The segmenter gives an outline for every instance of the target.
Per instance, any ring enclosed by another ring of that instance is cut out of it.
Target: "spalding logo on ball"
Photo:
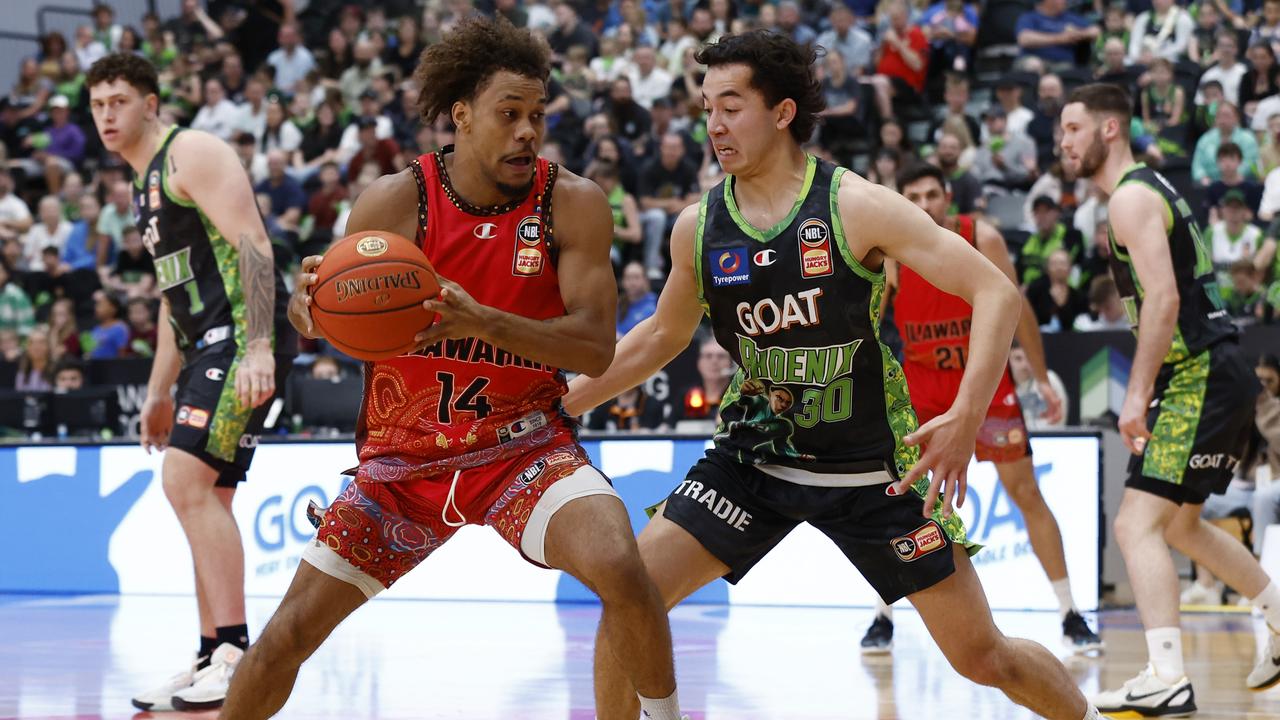
[[[317,279],[312,289],[312,317],[319,332],[339,350],[355,358],[366,360],[383,360],[407,353],[415,349],[414,336],[437,319],[422,306],[423,302],[439,295],[440,287],[435,271],[419,248],[412,242],[395,234],[382,232],[364,232],[348,236],[330,248],[315,271]]]

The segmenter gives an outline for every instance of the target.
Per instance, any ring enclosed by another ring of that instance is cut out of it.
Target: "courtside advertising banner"
[[[189,547],[165,496],[160,474],[163,456],[125,445],[0,447],[0,510],[7,528],[25,550],[0,565],[0,592],[63,592],[192,594],[193,580]],[[341,473],[357,464],[352,443],[265,443],[258,448],[248,482],[240,486],[233,506],[245,552],[246,590],[250,596],[282,596],[314,531],[305,516],[309,502],[326,507],[350,480]],[[593,596],[572,578],[532,566],[488,528],[467,527],[382,597],[396,598],[592,602]],[[690,601],[772,605],[871,606],[874,592],[831,542],[808,525],[802,525],[735,587],[718,580]],[[1093,434],[1032,437],[1036,479],[1061,528],[1073,593],[1084,610],[1097,608],[1099,577],[1099,439]],[[998,482],[992,464],[972,464],[966,503],[960,511],[972,539],[985,547],[974,559],[993,609],[1057,609],[1057,603],[1030,544],[1024,520]],[[638,532],[647,520],[643,509],[662,500],[709,446],[703,439],[621,439],[584,442],[591,456],[614,483]]]

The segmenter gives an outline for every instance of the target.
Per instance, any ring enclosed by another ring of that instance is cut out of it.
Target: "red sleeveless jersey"
[[[904,351],[904,370],[913,402],[921,416],[921,423],[927,417],[947,411],[955,399],[968,358],[972,308],[965,300],[936,288],[909,267],[899,264],[897,289],[894,301],[894,319],[903,341]],[[1020,412],[1007,368],[992,401],[991,413]],[[975,220],[966,214],[948,217],[947,226],[971,244],[975,244]]]
[[[376,481],[400,481],[492,463],[550,444],[574,440],[573,429],[559,407],[567,388],[562,371],[515,355],[476,338],[443,341],[416,354],[366,364],[364,399],[357,431],[359,478]],[[550,203],[558,167],[539,157],[532,191],[526,199],[495,208],[471,208],[454,192],[444,167],[445,149],[419,157],[412,168],[419,185],[418,243],[437,272],[462,286],[478,303],[540,321],[565,315],[555,264],[555,249],[550,217]]]

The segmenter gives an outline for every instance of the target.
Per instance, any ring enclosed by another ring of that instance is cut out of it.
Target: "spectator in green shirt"
[[[1217,162],[1217,153],[1219,146],[1225,142],[1232,142],[1239,146],[1243,157],[1241,168],[1245,177],[1255,177],[1259,156],[1259,149],[1257,141],[1253,134],[1240,126],[1240,115],[1235,105],[1224,101],[1219,105],[1214,120],[1214,127],[1206,132],[1196,143],[1192,164],[1192,180],[1201,185],[1207,186],[1220,178]]]
[[[12,330],[22,337],[29,335],[34,324],[34,310],[30,300],[14,278],[12,270],[7,262],[0,261],[0,330]]]
[[[1080,232],[1073,228],[1068,228],[1061,220],[1061,208],[1051,196],[1041,195],[1033,199],[1032,212],[1036,229],[1028,238],[1021,251],[1017,264],[1019,278],[1024,288],[1043,275],[1048,257],[1056,250],[1063,250],[1069,255],[1072,265],[1076,264],[1081,257],[1083,242]]]

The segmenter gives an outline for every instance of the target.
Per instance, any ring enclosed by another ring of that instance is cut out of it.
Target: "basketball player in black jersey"
[[[1089,178],[1109,195],[1110,268],[1138,341],[1119,421],[1119,430],[1132,455],[1124,495],[1114,526],[1148,642],[1149,665],[1117,690],[1102,693],[1094,699],[1101,711],[1151,717],[1195,713],[1194,691],[1184,672],[1179,623],[1178,578],[1168,549],[1171,544],[1245,595],[1264,614],[1270,629],[1266,650],[1245,683],[1253,691],[1280,684],[1280,590],[1245,547],[1224,531],[1200,519],[1202,506],[1210,494],[1225,493],[1249,432],[1260,388],[1239,347],[1236,330],[1222,304],[1208,246],[1187,202],[1161,173],[1134,161],[1130,147],[1131,97],[1119,86],[1094,83],[1074,90],[1061,115],[1063,162],[1078,177]]]
[[[951,501],[964,496],[965,476],[977,433],[1006,362],[1022,299],[1006,277],[977,251],[899,195],[802,152],[823,104],[812,51],[779,34],[761,31],[726,37],[698,52],[698,61],[709,66],[702,90],[715,155],[729,177],[680,215],[672,235],[673,270],[654,314],[621,339],[611,368],[599,379],[575,378],[564,404],[568,412],[578,414],[644,381],[685,348],[705,312],[719,341],[741,366],[723,397],[714,446],[661,506],[639,538],[641,556],[669,608],[719,576],[735,583],[799,523],[808,522],[832,539],[887,603],[906,596],[915,604],[937,644],[959,672],[1054,720],[1088,720],[1097,716],[1056,658],[1034,642],[1007,638],[996,628],[968,554],[978,549],[968,543]],[[971,353],[959,393],[951,410],[918,429],[901,369],[877,334],[885,258],[896,259],[973,306]],[[634,696],[604,643],[597,643],[598,717],[610,720],[636,718]]]
[[[156,353],[141,418],[141,444],[147,449],[165,450],[162,470],[164,491],[183,528],[192,551],[200,622],[200,646],[194,665],[157,688],[134,697],[133,704],[142,710],[205,709],[221,706],[231,673],[248,644],[244,602],[244,557],[239,531],[230,509],[237,484],[244,480],[272,399],[287,377],[298,342],[286,315],[288,295],[273,262],[272,250],[247,176],[232,149],[214,135],[162,125],[157,116],[158,90],[155,70],[145,59],[122,53],[102,57],[87,73],[92,115],[105,148],[120,155],[135,170],[134,202],[145,246],[154,259],[162,299]]]

